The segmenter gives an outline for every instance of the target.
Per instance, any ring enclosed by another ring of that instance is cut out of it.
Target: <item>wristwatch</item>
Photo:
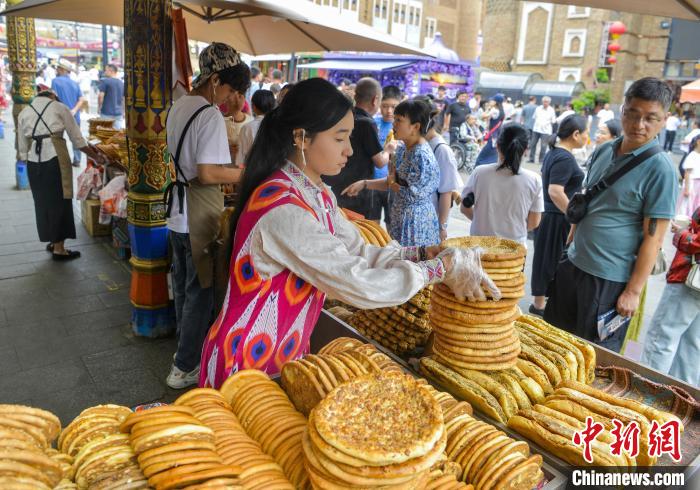
[[[440,229],[443,230],[447,230],[448,226],[448,224],[446,221],[445,223],[441,223],[440,225]]]

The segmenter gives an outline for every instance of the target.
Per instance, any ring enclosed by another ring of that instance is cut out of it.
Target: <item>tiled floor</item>
[[[147,339],[134,337],[129,326],[131,308],[128,296],[130,277],[129,264],[117,258],[109,240],[89,237],[80,221],[79,206],[74,207],[78,237],[67,245],[82,252],[82,258],[68,263],[53,262],[38,239],[35,224],[33,203],[30,191],[15,191],[14,152],[12,145],[13,129],[6,126],[6,139],[0,141],[0,403],[24,403],[52,410],[66,424],[85,407],[102,403],[117,403],[130,406],[157,400],[170,401],[178,395],[164,384],[175,348],[175,339]]]

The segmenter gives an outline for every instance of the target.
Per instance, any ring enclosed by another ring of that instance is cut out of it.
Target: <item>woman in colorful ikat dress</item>
[[[339,173],[352,153],[349,137],[354,125],[351,102],[329,82],[321,79],[310,79],[293,86],[281,105],[265,116],[247,159],[239,206],[233,220],[235,229],[229,286],[222,310],[209,332],[203,349],[200,385],[218,388],[226,378],[241,369],[256,368],[271,374],[278,373],[284,363],[308,353],[309,338],[319,316],[327,294],[360,308],[374,308],[402,304],[427,285],[442,281],[451,269],[455,249],[440,251],[438,247],[401,247],[395,242],[384,248],[366,245],[354,226],[340,213],[332,193],[321,181],[321,176]],[[475,268],[477,285],[485,278],[484,272]]]

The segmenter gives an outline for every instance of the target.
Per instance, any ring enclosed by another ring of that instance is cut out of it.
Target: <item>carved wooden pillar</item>
[[[174,318],[168,295],[167,274],[169,269],[168,244],[163,193],[171,178],[166,142],[165,121],[171,99],[172,59],[171,0],[125,0],[125,65],[127,132],[129,152],[129,171],[128,218],[132,252],[132,276],[130,296],[133,307],[132,323],[135,334],[150,337],[157,337],[170,333],[174,327]]]

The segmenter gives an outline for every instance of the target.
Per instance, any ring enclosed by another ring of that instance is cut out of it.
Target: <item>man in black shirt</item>
[[[468,93],[464,90],[460,90],[457,94],[457,99],[455,103],[451,104],[447,110],[444,121],[443,132],[449,129],[450,143],[458,140],[459,130],[460,127],[466,120],[467,115],[471,112],[467,103],[468,99]]]
[[[339,206],[364,215],[369,212],[371,203],[370,191],[365,189],[356,197],[341,195],[342,191],[355,182],[367,179],[372,179],[375,167],[385,167],[389,161],[389,153],[384,151],[379,141],[378,130],[373,117],[379,109],[382,92],[379,82],[372,78],[367,77],[359,80],[356,85],[355,91],[354,128],[350,138],[353,151],[352,155],[340,173],[334,176],[324,176],[323,180],[331,188],[335,195]]]

